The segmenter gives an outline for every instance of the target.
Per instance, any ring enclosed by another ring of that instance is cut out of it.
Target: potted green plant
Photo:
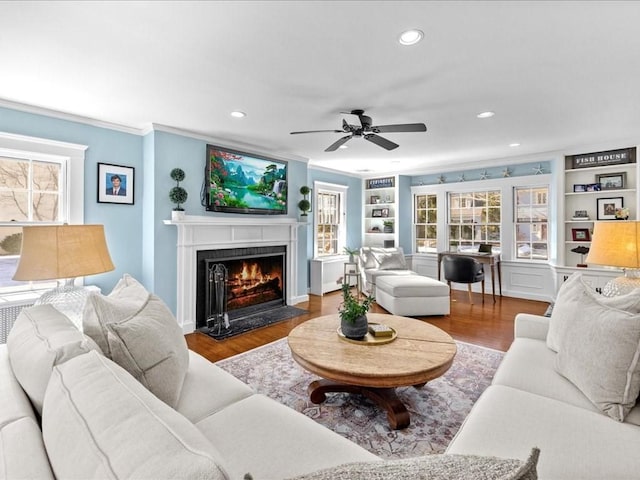
[[[185,172],[179,168],[173,168],[170,173],[171,178],[176,182],[176,186],[171,189],[169,193],[169,200],[176,205],[172,212],[172,220],[184,220],[185,212],[181,205],[185,203],[188,197],[188,193],[184,188],[180,186],[180,182],[184,180],[185,176]]]
[[[302,211],[301,216],[307,216],[307,212],[311,211],[311,204],[307,197],[311,190],[308,186],[302,186],[299,191],[303,196],[304,198],[298,202],[298,208]]]
[[[385,220],[387,221],[383,221],[383,232],[386,233],[393,233],[394,231],[394,224],[392,220]]]
[[[345,253],[349,255],[349,263],[355,263],[355,256],[358,255],[359,251],[358,249],[349,249],[351,248],[345,246],[343,249]]]
[[[338,309],[341,322],[341,331],[344,336],[351,339],[361,339],[366,336],[368,328],[368,321],[366,315],[375,299],[371,296],[365,295],[363,300],[360,300],[351,294],[351,286],[345,282],[342,286],[342,291],[343,301]]]

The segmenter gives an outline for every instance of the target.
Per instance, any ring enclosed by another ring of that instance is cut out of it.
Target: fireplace
[[[285,277],[286,267],[286,246],[258,247],[204,250],[197,251],[196,314],[196,328],[208,327],[215,328],[228,327],[229,323],[261,311],[286,305],[286,281]]]
[[[196,331],[197,257],[198,251],[272,246],[286,246],[284,283],[285,305],[290,306],[308,300],[306,285],[299,284],[299,268],[305,268],[298,263],[302,253],[299,247],[298,238],[299,227],[308,227],[306,222],[298,222],[295,218],[267,216],[261,217],[248,215],[234,218],[227,215],[213,216],[199,216],[187,215],[183,221],[164,220],[164,224],[173,226],[177,229],[176,246],[176,318],[184,333]]]

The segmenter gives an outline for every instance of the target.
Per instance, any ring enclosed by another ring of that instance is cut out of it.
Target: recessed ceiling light
[[[341,149],[345,149],[350,148],[346,145],[342,145],[337,148]]]
[[[486,111],[478,114],[477,113],[477,118],[481,118],[481,119],[493,117],[495,114],[494,112],[490,111]]]
[[[424,36],[423,32],[417,29],[412,29],[406,31],[401,34],[399,38],[399,42],[403,45],[408,46],[413,45],[421,41]]]
[[[245,113],[241,111],[232,111],[230,115],[233,117],[238,118],[242,118],[246,116],[246,113]]]
[[[508,145],[511,147],[518,147],[522,144],[518,143],[512,143]]]

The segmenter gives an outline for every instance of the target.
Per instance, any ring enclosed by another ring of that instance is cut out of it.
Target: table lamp
[[[640,287],[640,249],[638,243],[640,236],[640,221],[604,221],[595,223],[591,246],[586,261],[587,263],[623,268],[624,276],[613,279],[605,285],[602,294],[609,297],[623,294]]]
[[[114,269],[106,243],[103,225],[66,225],[23,226],[21,253],[19,262],[13,279],[21,281],[64,280],[64,284],[60,284],[55,288],[46,292],[37,300],[35,304],[51,304],[57,309],[68,316],[81,329],[83,311],[88,292],[85,288],[74,285],[74,279],[78,277],[103,273]]]

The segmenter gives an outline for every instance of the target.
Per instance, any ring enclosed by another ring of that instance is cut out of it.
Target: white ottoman
[[[376,281],[376,302],[392,314],[404,316],[415,316],[448,315],[450,311],[450,298],[449,286],[445,283],[428,277],[417,275],[406,275],[402,276],[381,276]]]

